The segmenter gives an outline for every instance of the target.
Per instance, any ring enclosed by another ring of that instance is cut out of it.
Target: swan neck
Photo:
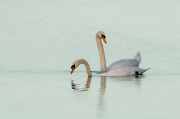
[[[96,36],[96,40],[99,52],[100,61],[101,69],[101,73],[107,72],[108,70],[106,66],[105,56],[103,47],[102,42],[100,38]]]
[[[81,58],[80,63],[85,65],[88,76],[92,76],[90,69],[90,67],[87,61],[82,59]]]

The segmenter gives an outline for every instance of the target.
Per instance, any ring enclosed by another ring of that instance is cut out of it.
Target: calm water
[[[76,119],[83,118],[97,118],[148,119],[180,119],[180,86],[180,66],[179,61],[180,57],[179,53],[180,49],[180,9],[179,7],[180,1],[173,0],[169,1],[161,0],[144,1],[136,0],[131,0],[123,1],[117,0],[109,1],[111,0],[98,1],[92,0],[86,1],[80,0],[76,1],[40,0],[23,1],[19,0],[0,0],[0,59],[0,119],[41,119],[72,118]],[[120,59],[127,58],[133,58],[136,53],[140,51],[142,59],[140,66],[142,68],[152,68],[143,75],[138,78],[133,76],[123,77],[88,77],[86,73],[84,65],[79,66],[71,76],[70,72],[72,63],[78,59],[86,59],[89,63],[92,71],[100,71],[100,64],[99,55],[95,38],[96,31],[104,31],[106,35],[108,44],[104,44],[107,66]],[[74,91],[71,86],[71,79],[75,84],[79,84]]]

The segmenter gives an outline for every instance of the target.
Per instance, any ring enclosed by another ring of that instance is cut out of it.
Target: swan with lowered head
[[[100,32],[97,32],[96,36],[96,40],[99,52],[100,59],[101,69],[101,73],[103,73],[119,67],[139,67],[139,65],[141,61],[141,57],[139,53],[139,52],[135,55],[134,59],[124,59],[117,61],[113,63],[107,68],[106,65],[105,55],[101,39],[106,43],[107,43],[105,37],[106,39],[106,37],[103,31],[98,31]]]
[[[115,68],[104,73],[99,74],[98,76],[125,76],[136,75],[138,71],[138,74],[142,75],[144,72],[148,70],[149,69],[142,69],[138,67],[117,67],[119,68]],[[88,76],[92,76],[89,65],[87,61],[83,59],[78,59],[80,60],[77,60],[72,64],[71,69],[71,75],[77,67],[81,64],[84,64],[85,65]]]

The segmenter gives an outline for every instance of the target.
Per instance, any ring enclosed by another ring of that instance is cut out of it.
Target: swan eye
[[[71,70],[72,69],[74,68],[75,70],[75,64],[71,66]]]
[[[75,64],[71,66],[71,74],[74,72],[75,68]]]
[[[101,33],[102,37],[106,38],[106,36],[102,34]]]

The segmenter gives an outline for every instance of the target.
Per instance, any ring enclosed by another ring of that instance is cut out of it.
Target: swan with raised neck
[[[117,61],[113,63],[107,68],[106,64],[105,55],[101,39],[106,43],[107,43],[105,39],[106,37],[103,31],[98,31],[100,32],[97,32],[96,36],[96,40],[99,52],[100,61],[101,69],[101,73],[104,73],[116,68],[121,67],[139,67],[139,65],[141,61],[141,57],[138,51],[138,53],[137,53],[133,59],[124,59]]]

